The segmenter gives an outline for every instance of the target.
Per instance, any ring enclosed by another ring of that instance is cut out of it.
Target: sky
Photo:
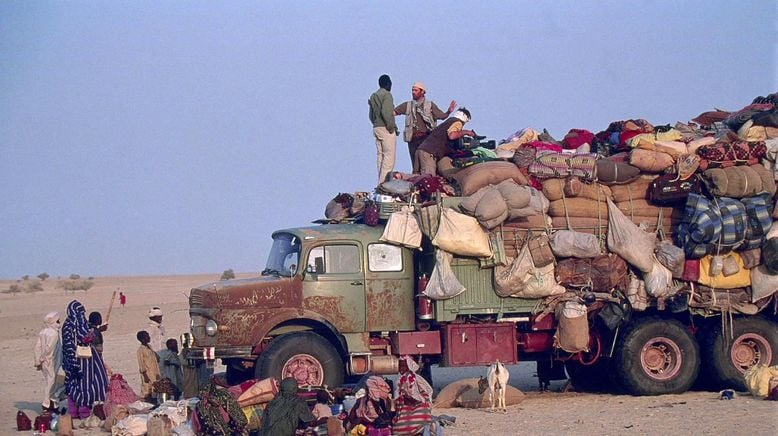
[[[778,91],[778,2],[774,0],[537,1],[336,1],[1,1],[0,15],[0,278],[15,278],[47,272],[53,276],[158,275],[262,270],[274,230],[305,225],[323,216],[326,203],[340,192],[372,191],[377,182],[376,151],[366,102],[382,73],[391,75],[395,102],[407,101],[413,81],[425,81],[429,98],[445,109],[452,98],[472,111],[471,128],[497,141],[523,128],[547,129],[559,139],[574,127],[598,132],[617,120],[642,117],[657,125],[685,121],[714,108],[737,111],[756,97]],[[410,171],[406,144],[399,138],[396,169]]]

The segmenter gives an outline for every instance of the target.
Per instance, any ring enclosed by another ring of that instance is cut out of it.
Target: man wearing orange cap
[[[441,111],[435,103],[425,98],[427,89],[424,83],[420,82],[415,82],[412,87],[412,100],[400,104],[394,110],[395,115],[406,115],[404,135],[404,139],[408,144],[409,151],[413,169],[413,173],[420,173],[419,163],[416,158],[416,150],[436,125],[438,120],[446,119],[456,107],[456,101],[451,101],[447,112]]]

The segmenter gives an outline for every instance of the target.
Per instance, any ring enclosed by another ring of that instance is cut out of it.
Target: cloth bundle
[[[706,145],[697,149],[696,152],[701,158],[700,167],[703,171],[709,168],[724,168],[739,165],[753,165],[758,163],[766,155],[766,146],[764,142],[749,142],[737,140],[733,142],[717,142],[711,145]]]
[[[766,192],[772,195],[776,193],[776,185],[772,172],[760,164],[746,166],[740,166],[721,168],[714,168],[704,171],[702,175],[703,180],[711,194],[715,196],[739,198],[752,196],[762,192]]]
[[[592,153],[577,153],[573,154],[565,153],[557,153],[546,150],[536,152],[534,160],[529,166],[528,170],[530,174],[540,179],[551,178],[563,178],[569,176],[579,177],[582,179],[592,181],[596,179],[596,165],[597,155]]]

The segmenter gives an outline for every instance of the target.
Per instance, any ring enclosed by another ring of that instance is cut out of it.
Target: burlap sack
[[[575,197],[595,200],[599,199],[603,201],[607,198],[612,198],[612,193],[610,187],[596,183],[589,184],[585,183],[581,183],[581,188],[579,193]],[[565,180],[563,179],[552,178],[543,180],[543,193],[549,201],[553,201],[562,199]]]
[[[487,193],[494,189],[494,185],[488,185],[471,194],[466,198],[460,202],[459,207],[463,212],[474,217],[476,208],[481,199]]]
[[[629,217],[634,216],[650,216],[648,217],[657,216],[662,212],[665,219],[675,218],[679,219],[683,218],[684,214],[683,207],[662,207],[652,204],[649,200],[643,199],[636,199],[634,200],[615,203],[618,208],[626,215]]]
[[[478,394],[478,378],[468,378],[466,379],[458,380],[445,386],[438,394],[435,399],[434,408],[442,408],[465,407],[480,408],[489,407],[488,393]],[[510,385],[506,387],[506,393],[505,398],[507,406],[518,404],[524,399],[524,394],[520,391]]]
[[[613,185],[609,187],[612,193],[614,203],[615,202],[621,202],[633,199],[647,199],[650,186],[655,177],[656,176],[642,176],[629,183],[621,185]]]
[[[491,188],[481,197],[476,206],[474,212],[474,216],[482,223],[489,220],[492,220],[503,215],[507,217],[508,211],[508,205],[499,190]]]
[[[530,205],[531,197],[531,187],[520,185],[511,179],[502,182],[495,186],[504,199],[508,209],[523,209]]]
[[[563,304],[558,304],[555,313],[558,324],[556,332],[554,336],[555,341],[554,346],[570,353],[575,353],[583,351],[588,351],[589,337],[589,328],[587,316],[587,309],[585,305],[574,301],[568,301]]]
[[[492,253],[489,243],[488,236],[475,218],[459,213],[449,208],[444,208],[441,213],[440,220],[437,232],[432,241],[432,244],[450,253],[466,256],[479,257],[490,257]]]
[[[640,169],[627,163],[621,162],[617,162],[606,157],[605,159],[599,159],[596,164],[598,180],[601,184],[611,185],[616,184],[622,184],[627,183],[639,177],[640,173]]]
[[[528,185],[528,180],[515,164],[511,162],[497,161],[491,161],[476,164],[463,169],[452,176],[458,183],[460,187],[462,196],[468,196],[475,192],[479,189],[490,184],[497,184],[505,180],[511,179],[521,185]]]
[[[557,257],[566,257],[589,258],[598,256],[601,250],[598,238],[594,235],[585,233],[568,230],[561,230],[553,233],[550,238],[550,245],[553,252]]]
[[[756,302],[772,295],[778,291],[778,275],[771,274],[764,265],[760,265],[750,270],[751,290],[751,302]]]
[[[552,217],[562,217],[566,216],[575,217],[585,217],[596,218],[608,215],[606,203],[603,201],[599,201],[582,198],[570,198],[550,202],[548,211],[548,215]]]
[[[629,163],[644,172],[655,173],[659,173],[672,166],[674,162],[673,156],[669,154],[661,152],[641,149],[634,149],[630,154]]]

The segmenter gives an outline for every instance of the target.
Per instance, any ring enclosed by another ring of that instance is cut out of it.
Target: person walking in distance
[[[120,292],[119,295],[120,300],[120,304],[122,308],[125,306],[126,302],[127,299],[125,294],[122,293],[124,292]]]
[[[396,145],[396,137],[399,133],[394,117],[394,104],[391,89],[392,83],[390,77],[384,74],[379,79],[379,89],[371,95],[368,101],[369,107],[369,118],[372,124],[374,136],[376,141],[377,155],[378,182],[379,184],[385,181],[388,174],[394,170]]]
[[[60,336],[60,326],[59,322],[60,316],[58,312],[54,311],[47,314],[44,318],[44,327],[40,332],[34,350],[34,361],[36,369],[42,372],[44,379],[44,391],[42,397],[41,405],[44,410],[49,409],[56,406],[58,402],[54,397],[54,388],[56,375],[61,365],[62,355],[62,348]]]
[[[411,88],[412,94],[412,100],[407,101],[400,104],[394,110],[395,115],[405,115],[405,128],[403,132],[403,137],[408,146],[413,173],[418,174],[420,170],[415,154],[418,147],[437,124],[437,120],[442,120],[447,118],[453,111],[456,107],[456,101],[452,100],[446,112],[444,112],[433,102],[426,98],[427,86],[421,82],[415,82]]]

